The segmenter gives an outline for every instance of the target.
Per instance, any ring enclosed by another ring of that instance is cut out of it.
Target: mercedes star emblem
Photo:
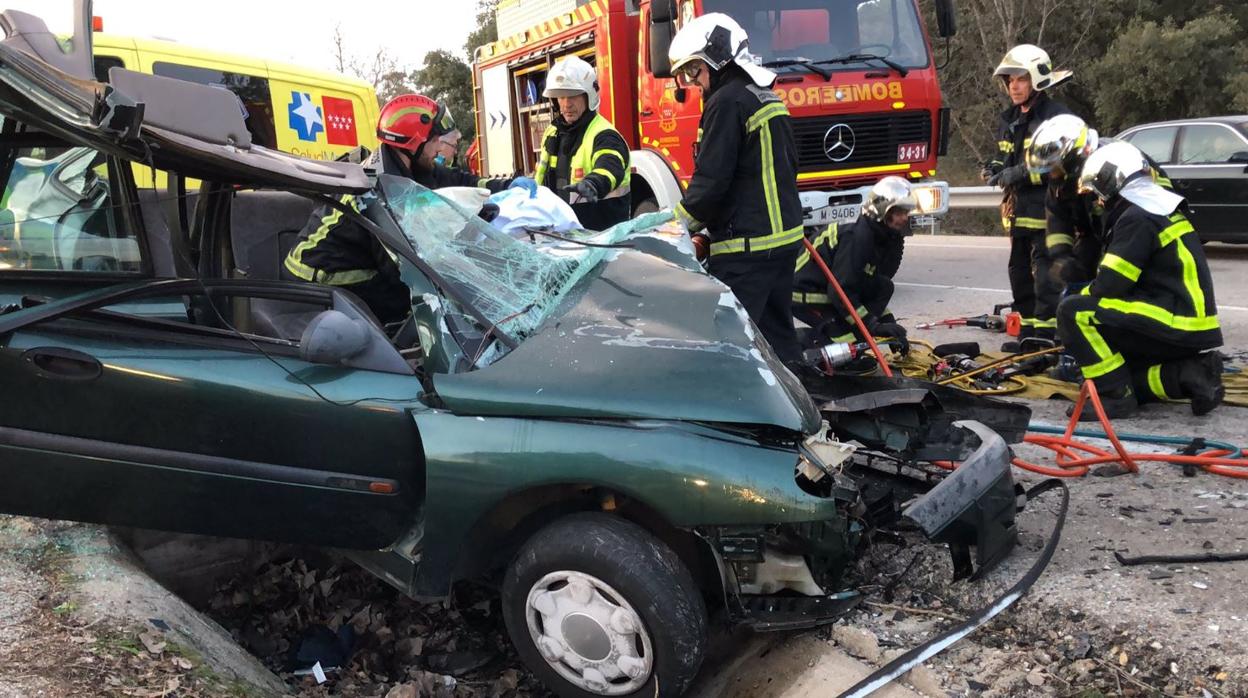
[[[825,134],[823,141],[824,151],[828,158],[834,162],[844,162],[852,156],[856,143],[855,133],[849,125],[843,123],[839,123],[830,127]]]

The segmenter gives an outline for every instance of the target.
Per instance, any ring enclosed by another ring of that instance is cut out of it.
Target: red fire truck
[[[935,180],[937,156],[944,153],[949,128],[948,109],[942,107],[935,60],[916,0],[499,0],[499,40],[477,50],[473,69],[478,139],[474,145],[481,173],[496,175],[533,171],[544,131],[552,117],[549,101],[541,97],[547,71],[562,56],[576,55],[597,66],[601,88],[601,113],[615,124],[632,148],[632,200],[635,212],[674,207],[692,175],[694,143],[703,101],[697,88],[679,88],[671,77],[666,49],[682,24],[702,13],[721,12],[733,16],[750,35],[752,55],[779,75],[774,88],[792,113],[799,160],[798,182],[808,227],[856,219],[866,190],[882,176],[901,175],[915,182],[921,212],[934,219],[948,209],[948,185]],[[953,0],[935,0],[939,36],[950,37],[954,30]]]

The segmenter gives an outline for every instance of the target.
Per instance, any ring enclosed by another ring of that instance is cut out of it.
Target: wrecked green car
[[[930,417],[934,392],[852,387],[861,404],[838,402],[836,381],[804,386],[773,355],[730,292],[698,268],[688,243],[656,214],[578,241],[513,239],[409,180],[371,176],[358,165],[307,161],[252,145],[230,92],[114,69],[109,84],[95,83],[88,66],[54,62],[18,30],[0,45],[0,175],[5,205],[0,224],[0,447],[0,512],[337,548],[413,597],[442,597],[461,578],[499,579],[506,625],[519,654],[552,691],[566,695],[680,695],[702,662],[710,610],[759,629],[807,627],[832,620],[857,600],[840,585],[870,522],[861,483],[848,469],[850,451],[823,428],[847,428],[871,448],[916,453],[936,422],[958,437],[941,441],[964,466],[905,510],[922,529],[991,564],[1013,545],[1014,494],[1005,442],[984,425]],[[278,266],[314,207],[348,195],[363,203],[360,219],[394,255],[412,292],[412,316],[399,326],[382,327],[356,297],[332,287],[281,281]],[[162,190],[136,189],[132,163],[171,172]],[[57,179],[65,163],[82,163],[72,188]],[[203,180],[197,192],[184,192],[184,176]],[[193,119],[177,105],[198,104]]]

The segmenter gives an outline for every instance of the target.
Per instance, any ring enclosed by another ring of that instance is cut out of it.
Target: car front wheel
[[[547,525],[524,544],[508,570],[502,588],[503,611],[508,632],[521,657],[547,687],[564,697],[607,696],[678,696],[688,687],[701,664],[706,636],[706,609],[688,570],[670,548],[635,524],[606,514],[576,514]]]

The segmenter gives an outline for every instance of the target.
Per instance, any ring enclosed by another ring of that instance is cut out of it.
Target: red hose
[[[859,331],[873,352],[880,367],[885,376],[891,378],[893,374],[882,353],[851,302],[845,293],[831,270],[822,259],[815,248],[809,240],[803,237],[803,243],[809,253],[811,258],[818,266],[843,303],[849,314],[854,320]]]

